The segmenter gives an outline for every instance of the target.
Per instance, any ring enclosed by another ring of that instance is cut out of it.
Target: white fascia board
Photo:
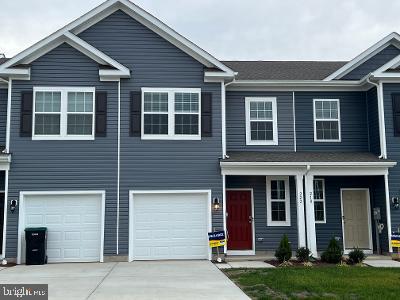
[[[335,79],[340,78],[347,74],[375,55],[376,54],[385,48],[394,41],[400,44],[400,36],[397,32],[393,32],[360,54],[342,67],[324,79],[325,81],[329,81]],[[394,46],[400,48],[398,44],[393,43]]]
[[[156,18],[131,2],[124,0],[108,0],[102,4],[45,38],[15,56],[0,66],[0,74],[3,69],[8,68],[22,61],[40,50],[45,49],[47,45],[51,45],[59,38],[68,33],[78,34],[117,10],[121,9],[158,34],[205,65],[211,67],[216,67],[222,70],[228,75],[234,75],[234,71],[229,68],[205,51],[176,32]]]
[[[73,47],[80,51],[84,54],[93,59],[99,62],[104,60],[104,64],[108,64],[112,66],[118,70],[124,78],[130,77],[130,70],[126,67],[94,47],[70,32],[65,32],[65,36],[69,41]],[[114,71],[114,69],[109,71]]]
[[[39,49],[34,53],[25,58],[24,63],[30,63],[63,43],[67,43],[68,44],[99,64],[106,65],[110,65],[118,70],[99,70],[99,76],[103,79],[105,77],[126,78],[130,78],[130,70],[124,66],[78,37],[69,32],[67,32],[52,42],[46,45],[41,49]],[[20,79],[29,79],[30,75],[30,68],[11,68],[0,69],[0,73],[14,78],[20,76]],[[102,81],[108,81],[107,79]]]
[[[227,86],[227,90],[232,91],[244,91],[248,90],[257,91],[288,90],[293,91],[320,91],[327,90],[364,91],[369,89],[372,86],[365,81],[364,77],[363,79],[356,81],[350,81],[346,80],[338,81],[310,80],[236,80]]]
[[[220,82],[223,80],[228,79],[233,79],[235,75],[239,74],[238,73],[230,74],[228,74],[225,72],[206,71],[205,73],[204,71],[204,81],[207,82]]]
[[[391,167],[396,166],[397,162],[387,161],[383,161],[381,162],[220,162],[221,167],[228,166],[295,166],[299,167],[310,166],[337,166],[341,167],[348,166],[352,167],[353,166],[364,166],[362,167],[377,166]]]

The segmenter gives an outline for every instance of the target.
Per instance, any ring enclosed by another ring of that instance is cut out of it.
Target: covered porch
[[[316,258],[326,248],[331,238],[338,239],[345,252],[357,247],[369,254],[376,253],[379,247],[383,253],[392,252],[389,240],[391,224],[390,215],[390,204],[387,183],[388,168],[395,166],[395,162],[381,159],[370,153],[285,153],[233,152],[220,163],[224,182],[225,195],[223,208],[225,216],[224,226],[228,236],[228,244],[225,250],[227,255],[254,255],[261,252],[273,252],[278,246],[283,234],[287,235],[292,245],[293,252],[300,247],[308,247]],[[376,235],[374,216],[374,210],[380,210],[380,219],[377,221],[385,227]]]

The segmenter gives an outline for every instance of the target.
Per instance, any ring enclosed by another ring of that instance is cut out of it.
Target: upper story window
[[[340,110],[340,103],[338,99],[314,99],[314,142],[340,142],[341,140]]]
[[[245,99],[246,119],[246,145],[278,145],[277,117],[277,109],[276,98],[266,98],[248,97]]]
[[[326,223],[326,217],[325,196],[325,184],[324,179],[314,179],[313,184],[314,206],[315,223]]]
[[[84,87],[80,88],[75,87],[71,88],[61,87],[34,87],[33,112],[33,139],[40,140],[63,139],[77,140],[94,139],[94,106],[95,88],[88,88]]]
[[[290,200],[289,185],[289,181],[288,177],[267,177],[267,226],[290,226],[291,223],[290,218]]]
[[[142,114],[142,139],[190,139],[194,140],[201,139],[201,117],[200,113],[201,101],[201,89],[172,89],[142,88],[143,107]]]

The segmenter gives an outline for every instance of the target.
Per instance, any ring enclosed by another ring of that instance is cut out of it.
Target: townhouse
[[[212,253],[208,246],[207,233],[216,230],[226,230],[229,244],[222,250],[228,255],[252,255],[257,252],[275,250],[283,234],[287,234],[294,248],[307,246],[316,257],[332,237],[339,240],[345,251],[358,247],[369,253],[391,253],[390,236],[400,225],[399,198],[400,170],[396,163],[400,158],[400,35],[392,33],[352,60],[347,62],[267,61],[220,61],[136,5],[126,0],[109,0],[11,59],[0,59],[0,141],[4,145],[0,160],[1,177],[0,212],[2,257],[24,263],[24,228],[46,226],[48,230],[48,262],[81,262],[114,260],[211,259]]]

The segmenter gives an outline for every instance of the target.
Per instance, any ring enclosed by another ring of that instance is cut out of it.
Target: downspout
[[[294,148],[294,152],[297,152],[297,141],[296,124],[296,118],[295,101],[295,91],[293,91],[292,98],[292,104],[293,122],[293,130]]]
[[[367,77],[367,82],[375,86],[377,90],[378,114],[379,125],[380,145],[381,153],[379,157],[381,159],[387,159],[386,139],[385,126],[385,122],[383,98],[383,86],[382,82],[375,83],[370,78],[374,76],[371,72]]]
[[[117,241],[116,246],[116,254],[119,255],[119,232],[120,210],[120,163],[121,133],[121,79],[119,79],[118,82],[118,118],[117,139],[117,216],[116,233],[116,237]]]
[[[222,119],[222,150],[223,154],[222,159],[229,158],[227,155],[226,146],[226,87],[227,87],[232,84],[235,83],[236,79],[234,77],[233,80],[225,84],[223,80],[221,83],[222,86],[221,91]],[[237,75],[237,73],[234,74]]]

